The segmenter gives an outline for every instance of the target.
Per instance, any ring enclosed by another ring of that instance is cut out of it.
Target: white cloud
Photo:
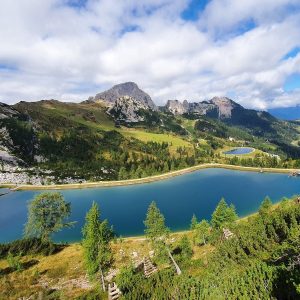
[[[300,12],[295,8],[299,1],[293,0],[262,1],[214,0],[210,1],[205,10],[200,14],[197,23],[181,19],[181,14],[188,4],[185,0],[122,0],[90,0],[85,7],[77,8],[65,5],[67,1],[51,0],[2,0],[0,14],[0,101],[12,103],[22,100],[34,100],[52,98],[76,101],[82,100],[114,84],[126,81],[135,81],[152,96],[158,104],[162,104],[168,99],[177,98],[198,101],[217,95],[229,95],[244,106],[264,109],[270,106],[283,106],[300,103],[299,92],[284,92],[283,87],[286,80],[292,73],[300,72],[300,54],[283,61],[282,57],[295,47],[300,46]],[[255,27],[245,31],[244,25],[250,20],[254,21]]]

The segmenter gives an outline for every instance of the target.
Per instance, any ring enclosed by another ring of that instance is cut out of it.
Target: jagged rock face
[[[168,100],[167,105],[166,103],[165,109],[175,115],[181,115],[186,113],[190,113],[202,115],[208,115],[216,113],[217,108],[215,104],[204,101],[205,102],[194,103],[190,103],[186,100],[185,99],[183,103],[177,100]]]
[[[2,119],[14,117],[18,116],[20,114],[17,110],[10,106],[6,104],[0,102],[0,119]]]
[[[147,105],[139,101],[134,98],[127,96],[123,96],[116,100],[114,104],[111,108],[108,109],[107,113],[112,116],[113,116],[116,121],[128,123],[132,123],[143,122],[145,119],[142,113],[142,111],[148,110],[149,108]]]
[[[215,97],[209,101],[211,103],[217,106],[218,107],[219,117],[221,119],[227,119],[232,117],[232,111],[236,108],[242,108],[241,106],[230,99],[226,97]]]
[[[157,110],[157,108],[150,96],[139,88],[136,83],[132,82],[127,82],[125,83],[119,84],[114,86],[110,89],[104,92],[98,94],[94,97],[90,97],[87,101],[102,101],[108,104],[108,106],[113,106],[114,103],[121,97],[128,96],[135,99],[136,100],[147,107],[148,108],[153,110]]]
[[[233,110],[237,108],[243,108],[233,101],[225,97],[214,97],[212,100],[206,101],[190,103],[186,100],[182,103],[177,100],[168,100],[167,105],[166,103],[165,109],[175,115],[181,115],[185,113],[204,115],[218,118],[222,119],[226,119],[231,118]]]
[[[178,100],[168,100],[166,106],[165,105],[166,110],[170,112],[175,115],[181,115],[188,112],[189,108],[189,105],[187,101],[186,100],[182,103]]]

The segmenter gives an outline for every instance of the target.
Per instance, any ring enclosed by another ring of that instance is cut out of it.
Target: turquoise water
[[[166,180],[145,184],[131,186],[74,190],[65,190],[61,191],[67,201],[71,202],[72,212],[70,220],[77,222],[74,228],[64,230],[54,235],[55,241],[77,241],[81,239],[81,229],[83,225],[85,215],[93,201],[99,202],[103,218],[107,218],[119,235],[128,236],[143,234],[144,227],[143,222],[148,206],[154,199],[165,217],[167,225],[173,230],[188,229],[193,212],[200,219],[204,218],[209,219],[221,197],[225,197],[226,201],[235,205],[239,216],[244,216],[257,210],[263,198],[268,195],[274,202],[279,201],[282,197],[300,194],[300,178],[290,177],[286,174],[273,174],[238,171],[219,169],[205,169]],[[0,197],[0,242],[7,242],[21,237],[27,218],[27,203],[40,192],[34,191],[17,191]]]
[[[254,151],[254,149],[253,148],[241,147],[239,148],[237,148],[224,152],[224,154],[235,155],[239,155],[248,154]]]

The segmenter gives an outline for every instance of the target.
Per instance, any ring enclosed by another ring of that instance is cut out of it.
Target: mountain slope
[[[194,165],[199,163],[215,161],[231,163],[218,155],[224,147],[237,146],[246,144],[253,147],[282,157],[281,166],[293,166],[294,161],[285,158],[300,159],[300,148],[297,143],[300,139],[299,123],[280,121],[266,112],[261,112],[246,109],[228,98],[216,98],[198,103],[168,101],[167,105],[159,110],[153,110],[145,102],[129,96],[121,96],[108,105],[105,101],[87,101],[80,103],[66,103],[55,100],[43,100],[36,102],[21,102],[13,106],[0,104],[0,160],[6,164],[20,165],[25,173],[29,170],[56,182],[85,181],[135,178],[153,175]],[[246,162],[250,165],[259,163],[251,161]],[[263,164],[268,165],[270,160],[265,160]],[[9,167],[4,170],[10,171]]]
[[[114,86],[108,90],[101,93],[96,94],[96,96],[92,97],[89,98],[89,101],[93,101],[95,102],[100,100],[103,101],[109,105],[113,105],[116,101],[118,99],[121,97],[127,96],[135,99],[143,105],[149,108],[149,109],[156,110],[157,108],[150,96],[139,88],[136,83],[132,82],[128,82],[120,84]]]

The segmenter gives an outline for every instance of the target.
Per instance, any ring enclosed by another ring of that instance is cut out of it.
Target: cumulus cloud
[[[127,81],[135,81],[142,88],[149,93],[157,104],[163,104],[168,99],[187,99],[193,101],[199,101],[218,95],[229,96],[246,107],[265,109],[272,107],[300,104],[299,90],[285,91],[284,87],[289,76],[300,72],[300,52],[289,56],[290,51],[300,46],[300,5],[298,0],[256,0],[250,1],[228,0],[211,0],[198,15],[198,20],[190,20],[181,16],[188,7],[190,1],[180,0],[125,0],[121,1],[103,0],[42,0],[26,0],[18,1],[2,0],[0,14],[0,102],[13,103],[22,100],[34,100],[54,98],[69,101],[80,101],[115,84]]]

